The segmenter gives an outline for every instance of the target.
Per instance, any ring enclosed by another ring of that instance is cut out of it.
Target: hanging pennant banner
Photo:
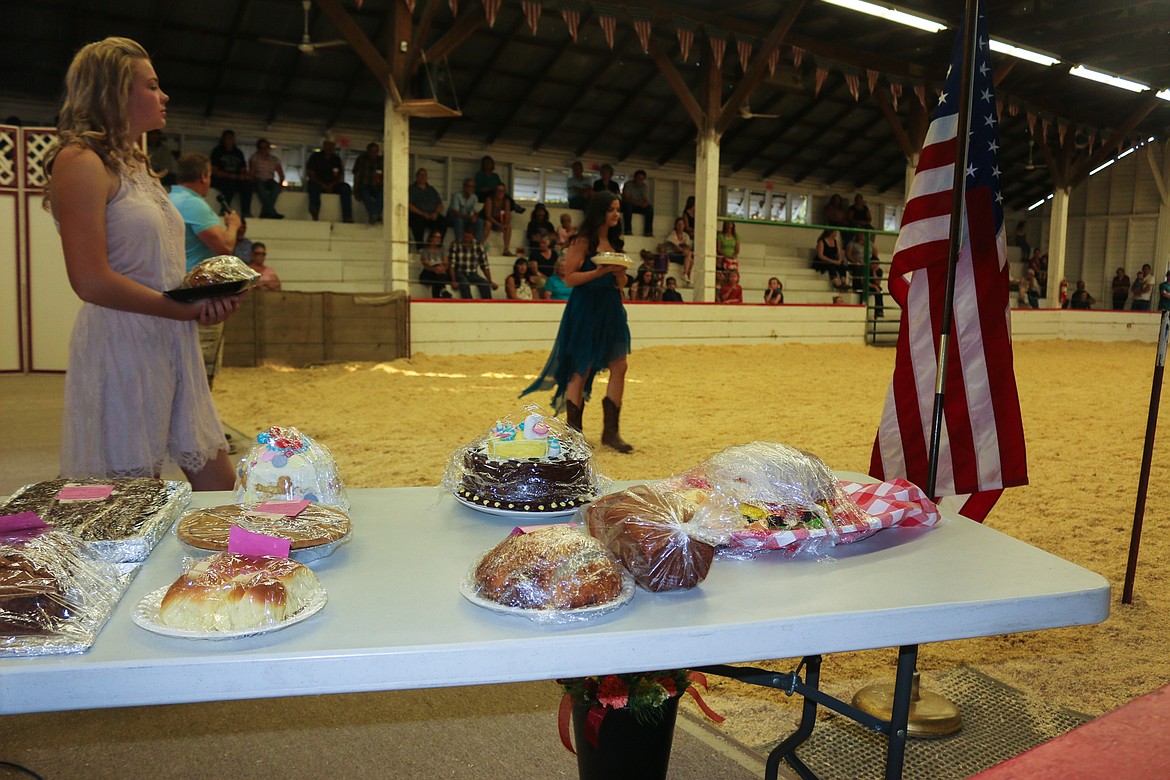
[[[498,11],[502,0],[482,0],[486,17],[489,27],[494,27]]]
[[[877,81],[879,76],[879,72],[871,69],[867,69],[866,72],[868,85],[871,96],[875,92]]]
[[[753,50],[753,42],[749,39],[741,38],[737,36],[737,46],[741,67],[746,75]]]
[[[697,26],[692,20],[677,15],[673,17],[683,63],[688,63],[691,50],[693,44]]]
[[[1049,119],[1045,116],[1041,116],[1041,137],[1046,143],[1047,139],[1047,133],[1049,129],[1050,124]]]
[[[794,66],[798,69],[800,68],[806,51],[798,47],[794,46],[792,48],[792,57]]]
[[[814,97],[817,97],[827,77],[828,73],[827,69],[818,64],[816,68]]]
[[[1057,124],[1058,134],[1060,145],[1063,147],[1067,133],[1067,123],[1062,121],[1058,121]]]
[[[780,50],[778,46],[772,50],[767,62],[770,77],[774,77],[776,68],[780,57]]]
[[[522,0],[521,4],[528,24],[534,36],[537,34],[537,29],[542,11],[542,3],[538,0]]]
[[[409,12],[413,14],[415,4],[414,0],[404,0],[405,4],[407,7]],[[362,3],[358,0],[357,7],[360,8]]]
[[[892,105],[895,111],[897,111],[899,102],[903,91],[903,84],[899,81],[891,79],[890,82],[890,89],[892,100]]]
[[[606,3],[593,3],[594,10],[598,16],[598,20],[606,39],[608,45],[611,50],[614,48],[614,38],[616,27],[616,18],[619,11],[620,10],[618,6]]]
[[[848,89],[855,101],[859,101],[859,74],[850,72],[845,72],[844,76]]]
[[[578,32],[583,4],[570,0],[562,0],[561,5],[561,16],[574,43],[578,42]]]
[[[456,16],[458,15],[458,0],[449,0],[449,6],[453,15]]]
[[[711,49],[717,70],[721,68],[726,48],[727,39],[727,35],[726,31],[716,28],[708,26],[705,30]]]
[[[1019,107],[1017,103],[1013,102],[1008,102],[1008,114],[1013,117],[1018,116],[1019,111]]]
[[[925,85],[920,83],[913,84],[913,90],[918,98],[923,109],[927,109],[926,92]]]

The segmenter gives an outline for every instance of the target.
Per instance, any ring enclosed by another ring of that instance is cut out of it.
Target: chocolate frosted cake
[[[22,489],[0,507],[0,514],[36,513],[44,522],[86,541],[109,541],[141,536],[148,527],[157,521],[159,513],[164,510],[182,484],[149,478],[126,479],[50,480],[34,484]],[[58,495],[65,486],[112,485],[114,489],[108,497],[95,500],[59,500]]]
[[[557,512],[571,509],[592,499],[594,495],[593,472],[590,464],[591,452],[587,444],[551,434],[550,427],[540,415],[532,414],[517,426],[498,424],[486,440],[467,449],[462,458],[462,477],[455,492],[465,500],[492,509],[528,512]]]
[[[53,633],[62,622],[73,616],[58,572],[51,571],[49,565],[15,546],[5,545],[0,548],[0,636],[44,635]]]

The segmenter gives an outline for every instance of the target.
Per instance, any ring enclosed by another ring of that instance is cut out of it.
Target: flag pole
[[[971,116],[971,110],[978,29],[977,19],[979,0],[966,0],[965,17],[965,37],[963,45],[962,72],[957,118],[955,165],[953,178],[949,244],[944,303],[942,313],[929,456],[929,466],[926,492],[931,498],[935,496],[945,394],[945,387],[951,329],[953,325],[953,305],[957,262],[964,228],[966,177]]]
[[[1123,590],[1122,604],[1132,604],[1135,575],[1142,530],[1152,457],[1160,403],[1160,398],[1167,348],[1167,343],[1170,338],[1170,311],[1163,310],[1161,315],[1157,353],[1152,385],[1144,447],[1127,564]]]

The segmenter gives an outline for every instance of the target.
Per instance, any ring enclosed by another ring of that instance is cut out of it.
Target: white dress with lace
[[[194,320],[180,321],[133,313],[84,302],[73,327],[65,389],[61,473],[64,478],[152,476],[160,473],[167,454],[186,472],[198,471],[227,446],[207,381]],[[120,175],[119,192],[107,203],[106,222],[108,257],[111,269],[159,292],[180,286],[185,271],[184,222],[158,181],[141,170]]]

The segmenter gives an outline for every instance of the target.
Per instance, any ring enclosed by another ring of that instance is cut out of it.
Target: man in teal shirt
[[[177,162],[177,183],[170,192],[170,198],[182,216],[185,226],[186,267],[188,271],[202,261],[218,255],[231,255],[240,224],[240,218],[237,212],[228,211],[222,222],[204,199],[210,190],[211,167],[209,159],[204,154],[190,153],[179,158]]]

